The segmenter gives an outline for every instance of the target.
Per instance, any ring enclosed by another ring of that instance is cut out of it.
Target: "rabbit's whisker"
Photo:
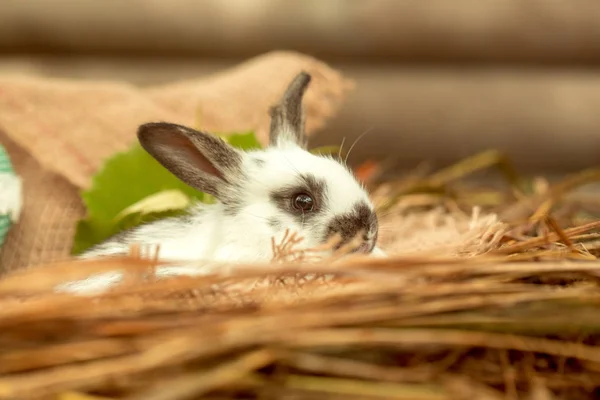
[[[342,139],[338,154],[338,158],[341,160],[342,159],[342,155],[343,147],[345,143],[346,137],[342,137],[344,138]]]
[[[344,160],[344,163],[347,164],[347,161],[351,153],[351,152],[360,139],[363,137],[373,129],[373,127],[366,129],[361,135],[358,136],[350,147],[346,156]]]

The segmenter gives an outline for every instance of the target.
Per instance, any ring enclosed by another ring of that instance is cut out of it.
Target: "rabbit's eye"
[[[293,196],[292,203],[294,208],[299,211],[305,212],[312,211],[314,206],[314,202],[313,197],[308,194],[304,193],[300,193]]]

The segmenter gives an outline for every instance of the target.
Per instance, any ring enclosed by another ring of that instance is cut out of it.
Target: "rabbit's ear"
[[[221,200],[227,195],[233,182],[240,179],[243,174],[243,154],[216,136],[198,131],[187,127],[170,123],[159,122],[143,124],[139,127],[137,135],[142,147],[161,164],[185,183],[203,192],[208,193]]]
[[[307,147],[307,138],[305,132],[304,121],[305,117],[302,102],[304,94],[311,80],[311,76],[305,72],[300,72],[294,79],[287,88],[283,96],[278,104],[271,107],[270,112],[271,119],[270,132],[270,144],[274,146],[281,144],[286,141],[293,143],[303,148]]]

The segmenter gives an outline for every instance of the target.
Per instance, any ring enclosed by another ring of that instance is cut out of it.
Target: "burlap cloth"
[[[311,57],[289,52],[272,52],[218,74],[198,79],[142,89],[122,82],[90,82],[56,79],[0,77],[0,138],[14,161],[15,169],[24,181],[24,203],[20,221],[13,227],[0,251],[0,274],[27,267],[61,260],[69,257],[77,220],[84,216],[85,211],[78,192],[90,184],[91,178],[107,157],[126,149],[134,142],[137,125],[150,121],[162,120],[197,126],[210,131],[226,133],[253,129],[264,144],[267,140],[269,121],[267,110],[278,98],[291,79],[301,70],[311,73],[314,79],[305,96],[307,133],[313,134],[339,109],[346,91],[352,87],[352,82],[330,67]],[[447,216],[434,214],[402,220],[388,219],[391,223],[403,227],[400,231],[394,229],[381,232],[383,244],[396,251],[411,251],[444,245],[449,253],[484,252],[487,245],[480,243],[483,232],[498,223],[493,218],[474,222],[470,216]]]

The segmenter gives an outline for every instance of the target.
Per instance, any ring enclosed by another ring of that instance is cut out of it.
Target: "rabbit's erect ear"
[[[271,119],[270,132],[270,145],[276,145],[285,141],[291,142],[303,148],[307,147],[307,138],[305,132],[304,121],[305,117],[302,103],[304,94],[311,80],[311,76],[305,72],[300,72],[294,79],[287,88],[282,98],[279,103],[271,107],[270,112]]]
[[[198,131],[184,126],[170,123],[159,122],[141,125],[138,130],[138,138],[143,148],[161,164],[185,183],[203,192],[208,193],[220,199],[227,194],[232,183],[243,175],[242,167],[243,159],[243,154],[216,136]]]

